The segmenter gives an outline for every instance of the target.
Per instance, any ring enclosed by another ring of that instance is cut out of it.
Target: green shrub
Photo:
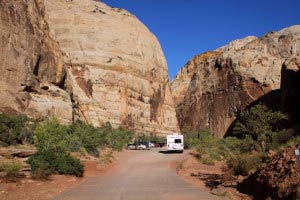
[[[87,156],[88,154],[87,150],[83,147],[82,146],[79,150],[79,153],[83,156]]]
[[[9,145],[22,144],[27,143],[32,144],[33,142],[33,130],[35,126],[34,122],[32,122],[29,118],[24,115],[11,116],[4,114],[0,114],[0,140],[3,145],[1,146]]]
[[[136,142],[158,142],[156,143],[160,142],[164,142],[164,140],[165,138],[154,135],[138,135],[135,139]]]
[[[95,128],[92,126],[79,121],[77,121],[68,126],[59,124],[58,120],[53,118],[38,124],[37,128],[35,130],[35,144],[38,150],[37,153],[29,158],[28,162],[31,166],[33,173],[36,177],[46,177],[54,173],[67,174],[79,176],[82,176],[83,172],[83,166],[78,159],[76,159],[70,156],[70,152],[79,151],[84,154],[89,153],[94,155],[98,155],[100,149],[108,146],[115,150],[121,151],[126,144],[130,142],[131,138],[131,134],[128,130],[121,128],[113,129],[109,123],[106,123],[104,127],[100,128]]]
[[[47,178],[54,173],[55,173],[55,169],[54,168],[51,164],[52,160],[54,156],[52,155],[55,153],[48,153],[48,151],[42,152],[38,151],[37,153],[29,157],[29,158],[27,161],[27,163],[31,166],[32,174],[34,178],[40,178],[45,179]]]
[[[79,138],[79,140],[81,143],[82,147],[84,147],[89,153],[94,154],[98,154],[98,150],[99,148],[110,147],[114,149],[115,150],[121,151],[125,145],[129,143],[130,142],[133,134],[126,129],[122,128],[113,129],[110,123],[108,121],[103,127],[99,128],[95,128],[80,121],[77,121],[71,125],[68,131],[71,135],[74,135]]]
[[[35,144],[38,150],[36,154],[32,155],[28,160],[28,162],[31,166],[32,172],[35,177],[47,177],[53,173],[66,174],[78,176],[83,176],[83,166],[78,159],[71,157],[69,152],[79,150],[82,146],[82,142],[78,136],[69,131],[69,127],[61,124],[55,119],[50,119],[39,124],[35,131]]]
[[[69,127],[68,132],[71,135],[75,138],[77,138],[79,142],[76,144],[79,144],[75,146],[70,150],[72,151],[76,151],[80,150],[81,147],[85,148],[88,153],[96,155],[98,154],[98,148],[107,144],[106,134],[103,130],[99,128],[97,129],[92,126],[78,120],[75,122]]]
[[[98,155],[99,150],[97,149],[107,147],[105,146],[111,147],[115,150],[121,150],[125,145],[131,141],[132,134],[128,130],[123,128],[113,129],[109,123],[106,123],[104,127],[99,128],[95,128],[92,126],[80,121],[75,122],[69,126],[62,125],[55,119],[51,119],[41,123],[36,127],[35,134],[36,138],[35,143],[39,150],[48,150],[50,149],[57,152],[71,152],[78,151],[82,148],[86,149],[87,152],[94,155]]]
[[[229,150],[235,152],[240,150],[242,145],[242,140],[237,138],[238,137],[227,137],[223,139],[220,142],[220,144],[227,148]]]
[[[215,164],[215,160],[211,159],[213,158],[207,157],[209,158],[202,158],[201,157],[200,162],[206,165],[214,165]]]
[[[188,149],[191,148],[195,147],[199,141],[198,142],[198,137],[199,133],[195,131],[192,131],[190,127],[184,126],[185,127],[181,131],[184,136],[184,148]]]
[[[84,166],[81,164],[79,159],[74,158],[69,155],[71,154],[60,154],[56,159],[53,165],[55,165],[56,171],[61,174],[65,174],[74,175],[78,177],[82,177],[83,175],[84,170]]]
[[[294,147],[299,144],[300,144],[300,136],[297,136],[293,137],[287,141],[286,145],[284,146],[289,147]]]
[[[12,180],[16,178],[19,174],[20,170],[21,170],[22,166],[21,162],[13,160],[14,161],[7,161],[3,163],[0,163],[0,172],[4,178]]]
[[[79,176],[83,176],[84,168],[84,167],[80,162],[78,159],[71,157],[69,153],[59,153],[49,150],[45,150],[43,151],[39,151],[35,154],[30,157],[27,162],[30,164],[33,174],[39,177],[47,177],[52,174],[55,173],[72,175]]]
[[[131,141],[132,135],[129,131],[123,128],[120,128],[113,130],[111,134],[110,141],[111,139],[111,146],[114,150],[121,151],[124,147],[127,144]]]
[[[73,147],[76,146],[80,147],[81,146],[79,138],[75,135],[71,134],[68,133],[68,127],[59,123],[58,120],[53,118],[53,119],[48,120],[43,122],[38,125],[34,132],[35,136],[35,145],[39,151],[44,151],[51,150],[55,152],[66,152],[74,149],[78,149]]]
[[[101,154],[100,161],[103,163],[107,164],[112,163],[113,159],[114,159],[113,152],[114,151],[110,150],[105,152],[104,152]]]
[[[251,170],[255,170],[256,169],[261,165],[264,158],[264,155],[258,153],[252,154],[247,153],[243,153],[241,154],[237,154],[227,160],[227,165],[229,169],[233,169],[234,173],[237,175],[242,175],[247,176]]]
[[[241,141],[241,145],[239,146],[239,150],[241,153],[245,153],[254,151],[261,152],[262,150],[262,148],[258,142],[254,140],[249,136],[244,136],[246,137],[242,140]]]
[[[241,138],[245,138],[246,136],[250,136],[253,140],[257,141],[263,151],[267,151],[267,146],[272,142],[272,138],[281,130],[281,125],[283,121],[288,117],[280,112],[274,112],[265,106],[266,105],[259,104],[255,106],[241,112],[238,122],[235,125],[233,129],[233,133],[237,136]]]
[[[196,147],[201,143],[205,143],[205,146],[212,138],[212,142],[215,142],[215,138],[212,135],[209,130],[192,131],[189,127],[184,127],[182,131],[182,132],[184,136],[184,144],[185,148],[191,148]]]

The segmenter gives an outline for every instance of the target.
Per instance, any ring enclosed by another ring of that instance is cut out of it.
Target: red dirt
[[[43,181],[39,180],[26,179],[20,180],[15,183],[0,183],[0,199],[7,200],[14,200],[18,199],[27,200],[34,200],[51,199],[56,195],[61,193],[78,185],[84,181],[84,178],[78,178],[70,176],[57,175],[53,175],[50,180]]]
[[[114,161],[110,164],[100,164],[99,161],[84,161],[85,169],[84,178],[79,178],[72,176],[59,175],[55,175],[51,176],[49,180],[35,180],[27,178],[17,180],[17,182],[7,183],[0,180],[0,200],[15,200],[19,199],[26,200],[43,200],[50,199],[79,185],[85,181],[85,177],[91,177],[95,176],[104,175],[108,173],[113,173],[114,169],[115,171],[119,165],[119,158],[128,156],[125,150],[124,152],[120,152],[114,153]]]
[[[116,170],[117,170],[120,165],[120,164],[124,158],[128,158],[129,155],[127,151],[125,150],[121,152],[114,152],[113,155],[114,158],[112,163],[106,164],[101,163],[97,161],[88,161],[84,162],[85,168],[84,178],[85,177],[93,177],[97,176],[106,175],[110,173],[112,173]]]
[[[200,163],[197,159],[193,154],[192,151],[187,151],[187,155],[185,157],[186,159],[178,163],[176,168],[178,175],[182,177],[185,181],[203,190],[209,191],[212,192],[212,188],[206,185],[205,180],[203,180],[198,176],[201,175],[205,175],[222,176],[224,173],[222,169],[225,165],[225,163],[223,162],[218,162],[214,164],[216,165],[207,165]],[[227,193],[226,196],[233,200],[239,200],[250,199],[245,195],[240,193],[235,189],[237,188],[229,187],[221,187],[223,191]],[[191,175],[196,175],[194,176]]]
[[[177,171],[178,175],[182,177],[185,181],[195,186],[210,192],[211,189],[205,185],[204,181],[203,181],[198,178],[194,176],[191,176],[191,174],[197,174],[201,173],[206,174],[216,174],[220,175],[223,174],[222,170],[222,166],[225,164],[221,162],[214,164],[216,165],[205,165],[201,163],[193,156],[191,151],[186,151],[187,153],[186,159],[179,163],[177,163]]]

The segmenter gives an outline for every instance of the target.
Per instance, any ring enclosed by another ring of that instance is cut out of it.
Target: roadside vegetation
[[[19,175],[19,173],[22,167],[22,163],[19,161],[14,160],[12,159],[13,160],[2,162],[0,164],[0,178],[3,178],[8,181],[15,181],[16,179]]]
[[[138,136],[134,138],[134,141],[138,143],[149,142],[161,143],[164,142],[166,138],[165,137],[161,137],[154,135],[138,135]]]
[[[107,149],[110,149],[108,155],[104,154],[105,158],[101,158],[99,159],[111,160],[113,150],[114,151],[121,151],[132,139],[132,133],[126,129],[122,128],[113,129],[111,125],[108,121],[103,127],[97,128],[78,120],[69,125],[60,124],[58,120],[54,118],[47,119],[41,122],[36,122],[31,120],[25,116],[21,115],[17,116],[9,116],[4,114],[0,114],[0,146],[5,147],[12,145],[27,144],[36,146],[37,151],[34,155],[30,156],[27,162],[31,167],[33,176],[37,178],[46,178],[50,175],[55,173],[60,174],[65,174],[79,176],[77,177],[83,176],[84,171],[84,167],[80,160],[74,156],[73,152],[77,152],[81,155],[85,156],[90,155],[90,156],[99,157],[102,151],[107,152]],[[13,162],[6,164],[0,165],[0,172],[7,173],[8,175],[18,171],[17,163]]]
[[[12,116],[0,113],[0,148],[1,146],[5,147],[10,145],[25,144],[32,144],[33,142],[33,132],[35,128],[36,123],[28,118],[27,116],[23,115]]]
[[[228,169],[235,175],[248,175],[250,171],[255,170],[266,162],[268,153],[272,152],[276,152],[289,146],[292,146],[299,142],[300,142],[300,138],[294,134],[292,130],[285,130],[282,125],[287,120],[287,116],[280,112],[275,112],[271,110],[264,105],[260,104],[245,110],[240,113],[239,119],[234,126],[232,135],[224,138],[219,138],[215,137],[208,131],[190,131],[187,127],[183,131],[185,138],[185,146],[188,148],[194,148],[200,161],[205,164],[212,165],[217,161],[226,161]]]

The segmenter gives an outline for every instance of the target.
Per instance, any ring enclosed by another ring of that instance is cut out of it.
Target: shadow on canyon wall
[[[258,99],[247,106],[244,110],[248,109],[258,104],[262,104],[267,106],[269,108],[274,111],[281,111],[281,95],[282,93],[280,89],[276,90],[274,90],[264,95]],[[239,114],[238,112],[237,117],[232,123],[226,132],[224,137],[228,137],[233,135],[233,129],[238,121],[239,121],[239,117],[240,113]],[[287,126],[286,124],[285,126]]]

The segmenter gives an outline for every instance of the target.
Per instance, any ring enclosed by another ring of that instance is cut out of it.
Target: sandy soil
[[[143,199],[148,200],[176,200],[223,199],[199,188],[195,187],[181,179],[176,172],[176,165],[171,164],[185,159],[186,154],[170,153],[167,152],[163,149],[153,149],[148,151],[133,151],[125,150],[122,155],[115,164],[112,165],[108,171],[104,171],[104,174],[100,176],[88,177],[86,181],[78,186],[54,198],[58,200],[98,200],[101,196],[101,200],[118,200],[122,199],[127,200],[139,200]],[[96,166],[90,163],[89,168],[95,169]]]
[[[72,176],[58,175],[54,175],[49,178],[49,180],[37,180],[26,178],[22,179],[18,179],[17,182],[13,182],[7,183],[0,179],[0,200],[20,200],[18,199],[26,200],[44,200],[51,199],[58,195],[67,191],[85,182],[88,177],[93,177],[97,176],[104,175],[113,171],[117,166],[117,161],[123,156],[124,152],[115,152],[114,155],[114,161],[109,164],[102,164],[97,161],[84,161],[85,169],[84,178],[79,178]]]
[[[51,179],[46,181],[36,180],[27,179],[19,180],[15,183],[0,183],[0,199],[5,200],[20,200],[18,199],[27,200],[39,200],[50,199],[57,195],[78,185],[84,181],[84,178],[78,178],[70,176],[55,175],[51,177]]]
[[[200,163],[194,155],[192,151],[189,150],[185,151],[186,156],[184,160],[172,163],[172,167],[176,166],[177,174],[181,177],[187,182],[201,189],[208,191],[212,193],[220,193],[217,195],[225,196],[233,200],[241,200],[252,199],[248,196],[240,193],[233,187],[222,187],[221,185],[223,181],[222,177],[224,173],[222,169],[224,168],[225,164],[224,162],[218,162],[213,165],[207,165]]]
[[[19,199],[26,200],[40,200],[51,199],[63,193],[65,193],[84,184],[89,180],[94,180],[93,177],[97,178],[97,177],[102,176],[107,177],[107,184],[115,174],[118,173],[128,175],[127,171],[136,168],[133,166],[140,166],[136,169],[138,181],[142,168],[149,173],[153,174],[148,178],[152,181],[153,177],[166,175],[166,168],[170,167],[172,171],[176,170],[179,176],[183,178],[184,181],[199,188],[210,193],[213,187],[209,186],[207,180],[200,179],[198,175],[214,175],[211,181],[216,181],[219,175],[222,175],[222,167],[224,163],[218,163],[214,166],[203,165],[193,156],[191,151],[186,151],[182,154],[174,154],[169,155],[159,154],[155,152],[123,151],[114,154],[114,161],[109,164],[102,164],[97,161],[85,161],[85,168],[86,170],[83,178],[78,178],[71,176],[53,175],[51,179],[46,181],[26,179],[22,179],[15,183],[0,183],[0,200],[15,200]],[[167,194],[163,194],[164,199],[189,199],[187,195],[186,197],[165,193]],[[168,184],[178,181],[178,185],[187,187],[172,175]],[[232,194],[234,200],[243,199],[241,196]],[[235,189],[227,189],[231,193],[235,193]],[[135,162],[140,164],[131,164]],[[164,171],[160,175],[160,171]],[[212,182],[212,184],[216,184],[216,182]],[[143,182],[138,185],[142,185]],[[173,180],[174,177],[176,181]]]

